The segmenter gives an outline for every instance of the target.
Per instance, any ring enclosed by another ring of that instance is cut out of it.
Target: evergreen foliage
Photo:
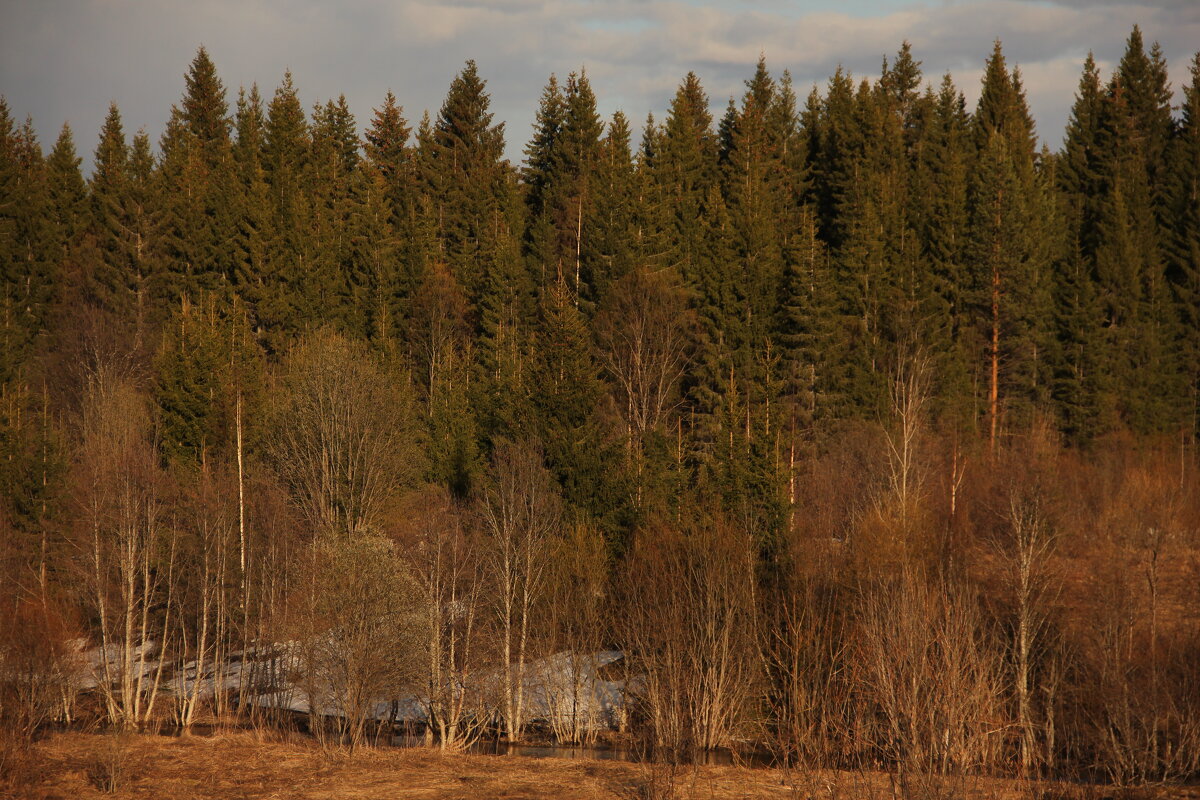
[[[391,91],[373,112],[362,136],[344,95],[305,109],[289,72],[266,103],[256,86],[239,90],[233,110],[207,51],[197,51],[155,154],[144,132],[130,137],[114,104],[102,125],[86,181],[69,126],[45,157],[30,121],[20,126],[0,100],[0,375],[5,491],[13,518],[33,526],[55,490],[29,476],[54,473],[57,430],[48,409],[75,379],[57,375],[49,341],[95,350],[99,329],[153,386],[160,455],[174,470],[204,470],[231,457],[238,413],[246,452],[261,450],[254,424],[267,374],[300,337],[320,328],[365,343],[388,375],[405,375],[420,408],[422,478],[468,498],[498,442],[535,439],[575,521],[604,532],[613,555],[626,551],[632,530],[704,494],[771,552],[796,500],[799,461],[818,453],[835,429],[878,425],[894,412],[896,373],[915,352],[929,361],[929,421],[960,439],[990,445],[1044,422],[1081,447],[1113,433],[1197,435],[1200,403],[1200,56],[1179,98],[1172,99],[1163,55],[1134,29],[1111,80],[1086,58],[1061,152],[1039,150],[1019,71],[995,42],[973,111],[949,74],[929,85],[907,41],[872,80],[841,70],[799,102],[788,73],[773,75],[762,58],[716,123],[699,77],[685,76],[661,121],[649,116],[638,140],[623,112],[603,121],[586,71],[548,78],[520,168],[505,160],[505,126],[493,118],[486,83],[471,60],[454,76],[440,110],[412,127]],[[90,319],[73,338],[49,329],[75,305]]]

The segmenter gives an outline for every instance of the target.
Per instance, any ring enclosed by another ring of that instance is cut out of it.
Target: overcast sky
[[[497,118],[505,121],[509,156],[520,158],[546,77],[586,67],[604,115],[620,108],[640,127],[648,111],[660,118],[681,78],[691,69],[699,75],[718,115],[730,95],[739,95],[761,52],[773,73],[790,70],[802,98],[814,82],[823,85],[839,63],[857,75],[877,76],[882,56],[894,54],[904,39],[911,41],[929,82],[948,70],[974,104],[984,61],[998,36],[1010,61],[1019,64],[1043,141],[1058,147],[1086,52],[1093,49],[1105,74],[1115,66],[1133,23],[1164,48],[1175,90],[1186,81],[1188,63],[1200,43],[1200,0],[1093,1],[1089,0],[747,0],[309,0],[0,0],[0,91],[19,120],[30,114],[47,150],[64,122],[70,122],[87,168],[108,103],[118,102],[129,132],[144,126],[155,142],[184,87],[183,75],[199,44],[207,47],[233,102],[238,87],[257,83],[268,100],[288,68],[306,106],[344,93],[361,126],[391,88],[414,125],[425,109],[436,115],[452,76],[472,57],[488,84]]]

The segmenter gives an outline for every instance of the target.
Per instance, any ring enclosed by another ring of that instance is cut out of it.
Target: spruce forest
[[[227,87],[205,49],[196,51],[160,141],[127,129],[115,104],[98,133],[62,129],[48,152],[33,125],[0,100],[0,768],[32,781],[38,740],[62,727],[143,732],[219,725],[299,732],[329,749],[355,751],[403,732],[450,752],[492,739],[625,746],[657,764],[690,764],[707,751],[766,754],[793,777],[887,773],[900,797],[958,797],[981,778],[1178,786],[1200,776],[1200,52],[1173,92],[1162,53],[1134,28],[1111,75],[1086,59],[1064,136],[1035,130],[1019,71],[996,41],[973,108],[950,76],[927,76],[907,42],[872,77],[839,72],[808,92],[762,59],[718,114],[695,73],[685,76],[662,118],[601,117],[585,70],[548,78],[520,165],[504,157],[514,131],[491,114],[486,80],[468,60],[437,111],[417,118],[389,92],[363,122],[341,97],[304,108],[289,73],[273,91]],[[668,797],[676,788],[658,778],[641,796]]]

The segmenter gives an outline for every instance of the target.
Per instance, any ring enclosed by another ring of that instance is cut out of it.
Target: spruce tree
[[[374,110],[374,115],[365,134],[364,150],[367,159],[379,174],[385,184],[392,215],[392,223],[396,230],[413,235],[414,216],[416,208],[414,158],[409,142],[412,132],[392,92],[388,91],[382,106]]]
[[[70,126],[65,123],[46,162],[49,199],[58,230],[57,237],[59,245],[64,251],[76,241],[87,225],[87,188],[80,170],[81,159],[77,155]]]
[[[592,232],[589,250],[591,255],[589,283],[597,304],[601,305],[610,287],[634,268],[636,258],[638,229],[635,223],[639,205],[639,182],[631,147],[631,131],[625,115],[618,110],[609,123],[601,144],[595,182],[595,201],[591,207],[589,227]]]
[[[256,312],[270,350],[278,352],[283,349],[286,338],[301,329],[300,296],[308,266],[304,260],[308,249],[310,208],[303,188],[310,155],[310,137],[308,123],[289,72],[287,72],[268,105],[263,137],[262,165],[270,200],[270,215],[265,228],[269,233],[264,262],[268,271],[260,278],[261,294],[257,301]]]
[[[1097,284],[1095,256],[1100,231],[1103,194],[1101,173],[1102,157],[1100,137],[1104,111],[1104,98],[1099,73],[1091,53],[1086,59],[1067,130],[1063,152],[1056,163],[1057,183],[1065,226],[1066,251],[1062,268],[1057,271],[1054,285],[1057,328],[1057,360],[1054,392],[1064,432],[1073,441],[1086,441],[1115,424],[1115,399],[1108,384],[1110,355],[1105,346],[1102,309]]]
[[[408,144],[412,132],[394,96],[389,90],[382,107],[375,110],[373,119],[366,132],[364,148],[367,160],[382,179],[391,214],[390,221],[396,240],[396,250],[392,263],[390,313],[393,324],[400,324],[405,313],[405,299],[412,295],[420,281],[427,248],[418,221],[417,175],[414,148]]]
[[[1178,328],[1168,287],[1160,226],[1165,149],[1172,129],[1166,71],[1156,45],[1147,55],[1139,29],[1135,27],[1129,38],[1127,48],[1105,94],[1099,137],[1103,160],[1098,170],[1102,180],[1103,201],[1099,207],[1095,265],[1105,322],[1107,365],[1118,407],[1125,424],[1142,433],[1171,431],[1182,421],[1181,412],[1185,405],[1176,342]]]
[[[491,290],[489,273],[505,270],[494,262],[507,260],[509,242],[522,236],[514,202],[514,187],[510,167],[504,160],[504,123],[493,124],[489,95],[473,61],[469,61],[454,79],[433,125],[418,137],[421,191],[424,200],[423,213],[434,235],[435,248],[432,257],[443,261],[464,288],[472,305],[478,305],[485,290]]]
[[[269,249],[273,238],[271,198],[264,165],[264,154],[266,117],[257,85],[253,85],[248,93],[240,90],[235,118],[236,141],[233,157],[238,180],[235,267],[232,283],[242,298],[255,310],[264,300],[270,278]]]
[[[559,275],[543,296],[540,309],[536,358],[532,370],[532,384],[537,387],[530,405],[529,431],[545,444],[548,466],[562,485],[564,498],[584,517],[594,519],[614,544],[619,544],[620,533],[629,522],[630,500],[619,465],[622,461],[619,445],[608,436],[599,416],[601,392],[600,370],[593,354],[592,339],[585,316],[575,307],[575,296],[564,275]]]
[[[195,306],[185,299],[164,327],[162,341],[154,362],[153,396],[157,407],[161,454],[165,463],[187,469],[210,466],[223,458],[235,458],[240,434],[244,449],[253,453],[261,442],[261,426],[257,424],[264,398],[262,357],[249,330],[249,318],[244,305],[227,294],[208,294]]]
[[[140,298],[145,289],[146,272],[144,260],[140,258],[144,245],[138,234],[145,234],[146,218],[139,219],[134,182],[130,166],[130,154],[118,107],[112,104],[102,127],[94,157],[94,167],[91,182],[93,233],[98,246],[98,257],[91,271],[87,292],[95,303],[135,329],[140,315]]]
[[[800,223],[785,277],[780,306],[780,343],[783,361],[782,370],[786,385],[784,393],[785,414],[778,424],[787,430],[789,462],[795,459],[794,445],[801,439],[810,438],[817,423],[829,419],[840,404],[832,378],[837,357],[835,333],[837,308],[831,265],[826,246],[819,236],[816,211],[811,205],[802,209]]]
[[[569,275],[575,303],[587,312],[594,310],[596,297],[594,276],[600,256],[595,251],[591,224],[597,199],[603,127],[596,110],[596,99],[585,71],[568,75],[565,96],[565,109],[557,167],[561,196],[556,214],[556,226],[560,232],[559,245]]]
[[[979,354],[978,385],[983,386],[987,439],[993,449],[1008,420],[1019,425],[1028,422],[1043,400],[1050,383],[1045,375],[1046,329],[1049,318],[1046,288],[1049,267],[1046,222],[1053,216],[1035,168],[1034,130],[1017,70],[1009,72],[998,40],[985,68],[981,98],[973,121],[977,154],[969,194],[972,305],[981,329],[982,348]]]
[[[1170,221],[1164,248],[1169,266],[1169,278],[1174,289],[1180,314],[1181,362],[1189,367],[1185,373],[1191,402],[1187,411],[1193,436],[1200,435],[1200,53],[1196,53],[1190,66],[1190,84],[1183,87],[1182,113],[1177,135],[1172,143],[1169,158],[1169,182],[1166,188],[1166,219]]]
[[[365,339],[370,327],[364,293],[369,293],[371,267],[355,259],[351,236],[360,225],[361,204],[370,198],[364,176],[358,172],[357,140],[354,121],[343,98],[314,106],[311,124],[311,147],[302,185],[308,211],[306,234],[302,242],[303,274],[297,274],[292,294],[299,320],[332,323],[346,334]]]
[[[655,197],[650,202],[661,204],[663,231],[669,266],[676,268],[688,283],[696,281],[704,260],[710,258],[703,248],[704,228],[701,222],[707,201],[712,197],[711,190],[717,186],[717,141],[713,131],[708,99],[695,73],[688,73],[672,100],[669,113],[660,134],[645,139],[644,147]]]
[[[0,205],[0,233],[4,234],[3,260],[0,267],[0,387],[18,378],[38,334],[43,330],[55,289],[55,277],[62,255],[59,231],[48,186],[47,166],[31,120],[14,130],[6,105],[0,104],[0,189],[5,190]]]
[[[968,240],[968,193],[970,168],[975,156],[971,123],[962,95],[947,73],[937,93],[927,98],[913,170],[911,191],[914,229],[929,270],[935,297],[927,315],[929,356],[933,359],[940,415],[957,428],[972,425],[973,378],[979,345],[971,298]]]
[[[180,105],[174,108],[159,146],[162,154],[157,180],[159,214],[156,223],[162,279],[155,296],[161,312],[177,303],[182,296],[198,297],[201,292],[212,291],[232,280],[236,273],[236,177],[234,172],[230,135],[232,125],[224,88],[205,49],[200,47],[185,76],[186,88]]]

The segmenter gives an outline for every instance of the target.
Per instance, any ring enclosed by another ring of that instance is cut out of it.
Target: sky
[[[306,107],[343,94],[362,127],[391,88],[413,126],[427,109],[435,117],[453,77],[467,59],[475,59],[491,95],[496,119],[505,121],[508,156],[517,161],[530,135],[538,99],[549,75],[586,69],[605,117],[620,108],[638,130],[649,111],[660,120],[684,74],[697,72],[718,116],[730,97],[740,97],[761,53],[774,75],[789,69],[802,100],[814,83],[822,88],[839,64],[859,77],[877,77],[882,61],[908,39],[928,81],[936,85],[948,70],[972,106],[977,99],[984,61],[998,37],[1010,63],[1019,64],[1041,138],[1052,148],[1059,147],[1085,56],[1092,49],[1104,74],[1115,68],[1133,24],[1139,24],[1147,42],[1161,43],[1178,100],[1194,52],[1200,49],[1200,0],[662,0],[122,0],[0,0],[0,92],[19,121],[30,115],[47,151],[64,123],[70,123],[85,170],[89,168],[101,124],[111,101],[118,103],[128,132],[144,128],[155,142],[184,88],[184,73],[200,44],[207,48],[234,103],[238,87],[256,83],[267,100],[289,68]]]

